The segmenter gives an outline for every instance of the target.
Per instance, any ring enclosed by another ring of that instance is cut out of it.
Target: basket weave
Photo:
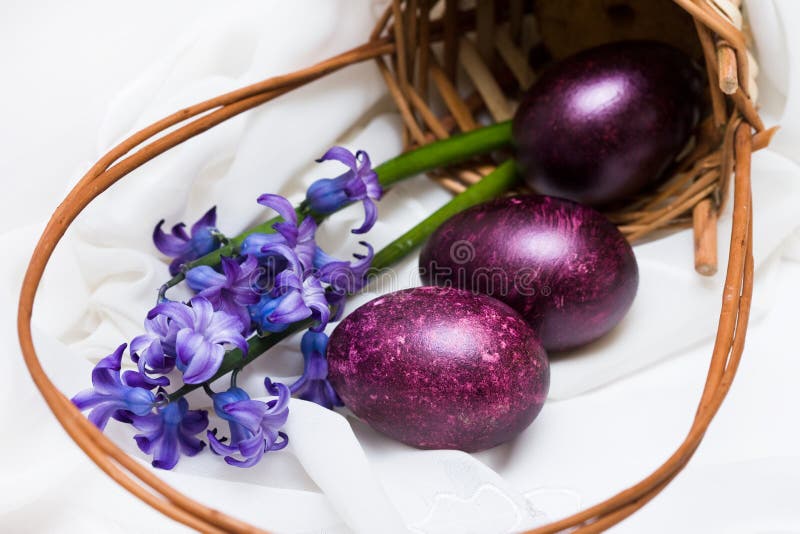
[[[104,435],[53,385],[41,366],[33,344],[30,319],[37,290],[53,250],[77,215],[97,196],[133,170],[180,143],[232,117],[345,66],[368,60],[376,61],[403,118],[408,148],[476,127],[483,114],[497,121],[511,117],[514,95],[532,83],[536,75],[529,65],[543,42],[555,56],[588,43],[550,41],[544,24],[538,41],[525,31],[531,17],[559,11],[541,11],[560,3],[579,25],[581,9],[601,7],[609,18],[587,17],[602,36],[608,27],[625,29],[634,10],[654,0],[540,0],[533,4],[519,0],[481,0],[467,9],[454,0],[395,0],[381,17],[368,43],[294,73],[265,80],[181,110],[135,133],[108,152],[88,171],[53,214],[36,247],[26,273],[19,302],[18,331],[24,360],[37,387],[65,430],[99,467],[128,491],[175,520],[202,532],[264,532],[257,528],[193,500],[164,483],[153,470],[129,456]],[[661,466],[637,484],[588,509],[530,532],[551,533],[572,529],[576,532],[600,532],[625,519],[659,493],[688,463],[728,391],[742,355],[750,307],[753,282],[750,152],[768,145],[772,132],[765,130],[752,102],[751,68],[737,0],[673,0],[692,17],[709,80],[709,97],[713,113],[698,129],[694,144],[676,167],[675,174],[660,187],[608,214],[630,240],[640,239],[667,227],[695,226],[695,263],[699,273],[709,274],[716,270],[716,213],[723,208],[733,173],[733,226],[719,323],[705,387],[691,428],[681,445]],[[446,169],[433,177],[447,188],[457,192],[492,170],[488,160],[477,160],[469,166]],[[153,140],[162,132],[174,126],[178,128]],[[441,48],[441,65],[433,47]],[[463,37],[474,29],[475,39]]]

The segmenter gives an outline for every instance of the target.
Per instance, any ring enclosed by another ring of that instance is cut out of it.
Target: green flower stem
[[[488,175],[458,195],[414,227],[375,254],[371,264],[370,274],[374,274],[381,270],[394,264],[418,246],[445,221],[454,215],[470,207],[496,197],[516,185],[519,180],[513,160],[507,160]]]
[[[418,246],[445,221],[454,215],[470,207],[498,196],[518,184],[518,177],[513,160],[508,160],[499,166],[490,174],[455,197],[435,212],[381,250],[374,256],[370,273],[375,273],[392,265],[408,254]],[[314,323],[311,319],[292,324],[286,331],[259,336],[254,336],[248,340],[248,355],[244,359],[241,350],[237,349],[227,352],[220,368],[209,383],[214,381],[235,369],[240,369],[247,365],[282,340],[295,333],[307,329]],[[201,384],[187,384],[168,396],[169,400],[173,401],[198,388]]]
[[[506,121],[457,135],[444,140],[437,141],[402,154],[381,164],[374,169],[382,186],[387,189],[396,183],[425,171],[462,162],[476,155],[488,153],[507,146],[511,143],[511,121]],[[215,266],[219,264],[222,256],[231,256],[235,254],[246,237],[254,233],[273,233],[272,225],[282,220],[278,217],[261,223],[230,239],[226,245],[198,259],[184,265],[182,272],[172,278],[161,288],[160,297],[164,297],[167,290],[184,280],[186,271],[194,267],[205,265]],[[327,215],[313,214],[304,200],[296,209],[299,221],[310,214],[319,224]]]
[[[510,145],[512,138],[511,133],[512,129],[510,120],[477,129],[425,145],[411,151],[402,154],[377,166],[374,170],[378,175],[380,184],[387,188],[404,179],[418,174],[425,171],[458,163],[480,154],[485,154]]]

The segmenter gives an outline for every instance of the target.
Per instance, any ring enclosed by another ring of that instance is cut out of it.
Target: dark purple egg
[[[422,249],[420,257],[420,274],[425,284],[468,289],[502,300],[520,313],[538,333],[547,351],[561,351],[579,347],[604,335],[622,319],[632,304],[638,285],[638,266],[631,247],[619,230],[603,215],[591,208],[568,200],[538,195],[526,195],[498,199],[475,206],[454,216],[437,229]]]
[[[700,115],[704,77],[699,67],[681,51],[668,45],[650,41],[625,41],[593,48],[566,59],[546,71],[524,97],[514,117],[513,132],[519,164],[527,183],[538,193],[566,198],[593,205],[606,204],[634,193],[659,180],[686,145]]]
[[[549,364],[546,354],[533,330],[516,312],[501,302],[487,296],[450,288],[420,287],[395,292],[377,298],[358,308],[340,323],[331,335],[327,350],[329,379],[346,406],[378,431],[412,446],[430,449],[456,449],[472,452],[490,448],[513,438],[530,424],[541,410],[549,387]]]

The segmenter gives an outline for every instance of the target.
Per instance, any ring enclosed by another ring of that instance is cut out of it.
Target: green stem
[[[487,176],[458,195],[428,217],[378,252],[372,260],[371,274],[388,267],[407,255],[418,246],[445,221],[454,215],[470,207],[498,196],[519,183],[513,160],[507,160]],[[251,337],[248,341],[248,356],[243,358],[242,352],[238,349],[226,353],[219,370],[208,382],[214,381],[235,369],[241,369],[288,336],[308,328],[313,324],[312,319],[293,324],[283,332]],[[198,388],[200,384],[187,384],[168,396],[169,400],[173,401]]]
[[[511,143],[511,121],[505,121],[428,144],[400,155],[383,163],[374,169],[378,175],[381,186],[388,187],[404,179],[418,174],[425,171],[458,163],[480,154],[485,154],[507,146]]]
[[[477,129],[426,145],[402,154],[374,168],[380,183],[385,188],[389,188],[396,183],[425,171],[462,162],[474,156],[491,152],[509,145],[511,141],[511,122],[507,121]],[[186,271],[194,267],[205,265],[215,266],[219,264],[222,256],[231,256],[235,254],[246,237],[254,233],[270,233],[274,231],[272,227],[281,218],[273,218],[249,229],[230,239],[226,245],[198,259],[184,265],[182,272],[172,278],[161,288],[160,297],[164,297],[167,290],[184,280]],[[306,216],[312,215],[319,224],[327,216],[312,213],[304,201],[296,209],[300,221]]]
[[[518,178],[513,160],[507,160],[488,175],[458,195],[418,224],[375,254],[371,266],[371,273],[375,273],[395,263],[405,256],[418,246],[445,221],[454,215],[470,207],[498,196],[518,183]]]

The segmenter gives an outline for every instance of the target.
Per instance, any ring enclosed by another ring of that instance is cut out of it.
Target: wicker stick
[[[417,93],[427,100],[428,94],[428,82],[430,43],[430,0],[420,0],[420,12],[419,33],[418,52],[419,56],[417,74]]]
[[[458,52],[457,48],[458,34],[458,30],[457,26],[458,20],[458,0],[445,0],[445,6],[444,26],[445,30],[444,47],[444,72],[451,82],[455,83],[457,71],[457,56]]]
[[[743,34],[728,20],[723,17],[704,0],[673,0],[691,14],[697,20],[702,20],[703,24],[719,36],[729,42],[734,49],[736,53],[740,80],[744,80],[746,85],[749,74],[746,53],[746,43]]]
[[[464,110],[471,123],[474,124],[474,120],[472,120],[472,116],[485,108],[485,104],[480,96],[477,92],[474,92],[465,99],[464,100]],[[453,114],[447,114],[441,118],[440,122],[445,129],[449,131],[455,130],[458,126],[458,121]]]
[[[408,86],[413,86],[416,60],[416,52],[418,44],[418,26],[419,22],[418,9],[418,0],[407,0],[408,4],[406,11],[406,26],[405,41],[407,53],[407,76]]]
[[[771,143],[772,139],[779,129],[778,125],[755,133],[752,138],[753,144],[753,151],[757,151],[766,148]]]
[[[717,215],[711,200],[707,198],[697,203],[693,209],[693,230],[695,254],[695,269],[698,273],[708,276],[714,275],[717,271]]]
[[[385,29],[392,15],[394,7],[393,3],[389,3],[386,7],[377,21],[370,35],[369,40],[371,42],[379,39],[381,34]]]
[[[42,368],[33,344],[30,321],[34,302],[43,273],[58,242],[79,213],[108,187],[151,159],[182,142],[234,116],[347,65],[392,54],[394,73],[382,59],[382,72],[397,102],[407,102],[404,120],[418,143],[444,137],[455,127],[465,131],[476,127],[473,113],[489,105],[479,91],[463,101],[453,83],[461,49],[458,45],[459,24],[476,24],[474,12],[459,13],[456,0],[446,0],[444,21],[428,21],[431,1],[410,2],[411,14],[405,12],[403,2],[395,0],[380,18],[369,43],[292,74],[275,77],[183,109],[133,134],[98,160],[55,211],[38,242],[26,273],[19,301],[18,330],[23,357],[36,386],[68,434],[95,463],[124,488],[164,514],[196,530],[207,532],[264,532],[189,498],[163,482],[153,470],[128,456],[98,430],[55,387]],[[701,234],[714,228],[713,215],[725,206],[728,184],[733,173],[733,221],[726,278],[718,329],[705,386],[690,430],[677,450],[657,469],[639,483],[590,508],[532,532],[600,532],[629,516],[656,496],[690,460],[729,389],[743,353],[751,301],[753,278],[750,152],[767,146],[775,130],[765,130],[749,96],[749,74],[744,37],[730,20],[702,0],[674,0],[694,17],[706,58],[712,95],[718,94],[714,115],[715,126],[726,128],[719,138],[715,128],[700,136],[694,150],[678,166],[678,174],[653,195],[632,203],[627,209],[611,215],[629,229],[628,237],[643,237],[654,230],[700,222],[695,226]],[[522,32],[523,0],[509,0],[510,21],[499,21],[493,42],[506,63],[514,70],[497,40],[507,24],[511,41],[523,57],[528,52]],[[475,181],[488,170],[483,162],[471,168],[462,166],[439,173],[435,178],[455,190]],[[737,86],[729,98],[732,110],[729,114],[719,80],[726,77],[728,90],[733,88],[731,58],[720,60],[715,43],[724,43],[735,55]],[[451,115],[437,119],[427,104],[427,80],[432,80]],[[444,68],[440,67],[430,49],[432,41],[444,39]],[[406,55],[405,72],[397,56]],[[409,17],[420,11],[417,25]],[[173,125],[179,128],[158,137]],[[422,124],[416,123],[415,112],[422,118]],[[411,73],[416,72],[416,83],[412,85]]]
[[[465,191],[468,187],[459,180],[442,171],[443,172],[429,173],[428,174],[431,178],[449,192],[455,195],[459,194]]]
[[[667,181],[650,197],[645,197],[617,215],[622,220],[628,220],[646,216],[650,212],[666,205],[696,180],[701,179],[706,173],[719,167],[720,158],[719,153],[712,153],[697,161],[690,169],[680,172]],[[615,214],[611,213],[612,219]]]
[[[383,78],[386,83],[392,98],[398,106],[404,125],[409,130],[414,141],[419,144],[424,144],[426,140],[424,134],[414,118],[410,108],[403,94],[403,89],[391,75],[389,69],[382,58],[378,57],[375,61]]]
[[[730,97],[733,102],[749,123],[758,131],[762,131],[765,127],[756,109],[754,104],[747,96],[740,85]]]
[[[509,20],[510,18],[509,26],[511,41],[515,43],[520,43],[524,10],[524,4],[525,0],[510,0],[510,13]]]
[[[702,160],[698,164],[688,171],[677,175],[670,181],[669,181],[648,201],[641,205],[636,215],[637,218],[646,217],[655,210],[657,210],[662,206],[670,204],[673,199],[677,198],[680,194],[697,181],[704,180],[710,173],[714,173],[719,164],[719,156],[715,153]]]
[[[501,57],[512,72],[516,78],[521,89],[525,90],[532,86],[535,80],[535,76],[533,71],[528,64],[528,60],[519,48],[516,47],[513,41],[513,31],[511,25],[507,24],[499,28],[495,37],[495,45]]]
[[[717,193],[718,201],[718,211],[723,211],[727,203],[730,183],[734,168],[735,160],[734,144],[735,142],[735,134],[742,120],[738,112],[732,113],[724,134],[720,152],[721,156],[720,172],[721,176],[720,187]]]
[[[695,19],[694,23],[704,53],[706,70],[709,80],[715,79],[717,75],[713,62],[715,57],[713,39],[709,30],[699,21]],[[710,83],[710,91],[713,114],[716,125],[720,127],[725,124],[726,112],[726,107],[724,94],[718,84]]]
[[[736,159],[735,172],[736,180],[734,192],[734,204],[743,205],[744,209],[738,214],[734,212],[734,224],[731,237],[731,254],[742,243],[746,242],[749,228],[745,228],[741,221],[744,216],[743,212],[750,215],[750,224],[752,224],[751,201],[748,182],[748,191],[742,191],[741,176],[746,176],[749,181],[751,140],[749,134],[749,125],[741,124],[736,131],[735,139]],[[738,315],[733,309],[723,307],[723,312],[720,319],[720,325],[715,343],[715,355],[718,348],[730,346],[734,330],[733,326],[738,319]],[[704,406],[714,394],[721,376],[719,371],[725,364],[724,358],[720,357],[712,361],[712,366],[708,381],[701,400],[698,415],[704,410]],[[738,264],[734,262],[729,262],[728,273],[724,288],[723,301],[736,299],[738,295],[742,273],[737,270]],[[747,158],[741,157],[744,152]],[[729,328],[723,329],[723,324]]]
[[[396,46],[396,51],[395,56],[397,65],[398,83],[401,93],[405,94],[407,82],[408,82],[407,57],[408,51],[405,41],[404,24],[404,15],[402,11],[401,0],[392,0],[393,27]]]
[[[428,106],[422,97],[414,90],[410,88],[408,90],[408,94],[412,103],[428,127],[435,135],[437,139],[444,139],[449,137],[447,130],[443,124],[435,115]]]
[[[476,32],[477,48],[484,62],[491,64],[494,56],[494,38],[496,25],[494,17],[495,13],[495,4],[494,0],[482,0],[477,3],[475,15],[476,17]]]
[[[502,91],[499,85],[493,77],[488,67],[483,61],[479,52],[469,39],[461,38],[460,43],[460,61],[465,71],[486,103],[488,109],[493,118],[497,122],[508,120],[512,117],[513,111],[511,106]]]
[[[695,167],[689,172],[678,174],[651,198],[638,206],[636,211],[628,211],[612,212],[607,214],[612,221],[622,224],[646,223],[654,220],[681,202],[700,188],[714,184],[718,177],[718,163],[712,167],[702,164]],[[717,154],[712,154],[713,158],[709,158],[710,161],[718,160]]]
[[[736,57],[733,48],[728,45],[724,40],[717,43],[717,58],[719,77],[719,86],[722,92],[729,95],[735,93],[738,87],[738,73]]]
[[[757,112],[753,103],[748,96],[745,88],[739,83],[734,93],[730,95],[733,102],[741,112],[758,131],[764,130],[764,126]],[[710,37],[709,30],[702,24],[709,21],[705,18],[701,24],[696,17],[697,28],[706,59],[706,63],[709,74],[709,79],[718,79],[717,69],[716,50]],[[738,43],[734,47],[737,58],[737,66],[740,78],[745,80],[746,85],[749,85],[746,48],[744,48],[744,39],[738,30],[733,29],[738,34],[735,38]],[[686,0],[673,0],[677,3],[687,8],[692,14],[699,13],[698,16],[707,16],[705,10]],[[709,29],[713,25],[729,31],[730,23],[716,16],[714,24],[708,23]],[[712,84],[712,105],[714,102],[714,95],[719,89],[718,84]],[[715,106],[715,117],[717,112]],[[743,56],[744,61],[740,60]],[[712,9],[711,13],[715,13]]]
[[[653,232],[666,226],[669,222],[690,209],[694,205],[715,191],[715,185],[712,184],[700,190],[693,195],[689,196],[684,196],[680,202],[672,205],[659,216],[653,219],[647,221],[643,227],[638,229],[620,228],[623,233],[629,241],[633,243]]]
[[[649,223],[659,218],[668,213],[678,213],[679,205],[683,204],[686,200],[695,195],[700,191],[708,189],[708,187],[716,187],[715,183],[719,176],[719,169],[713,169],[704,173],[687,187],[674,196],[671,201],[667,206],[644,213],[637,221],[643,223]]]
[[[430,70],[431,78],[440,95],[462,131],[469,131],[475,129],[477,125],[469,109],[462,100],[458,92],[448,78],[446,74],[432,57]]]

